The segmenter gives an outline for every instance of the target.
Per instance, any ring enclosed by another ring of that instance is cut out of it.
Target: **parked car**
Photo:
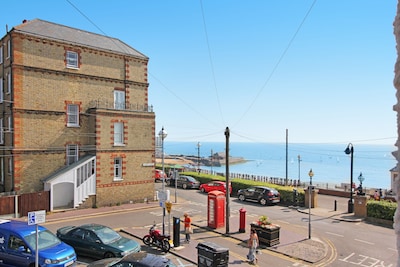
[[[155,168],[154,177],[155,182],[162,181],[163,179],[167,179],[167,175],[162,170],[156,169]]]
[[[36,225],[28,225],[26,222],[10,220],[0,220],[0,266],[35,266],[36,256]],[[38,264],[40,266],[59,267],[69,266],[73,266],[77,259],[74,249],[60,240],[51,232],[42,226],[38,225],[38,242],[39,246],[38,257],[39,255]]]
[[[208,183],[201,184],[199,188],[201,192],[206,193],[216,190],[226,193],[226,182],[220,181],[212,181]],[[229,185],[229,190],[230,196],[232,193],[232,187],[230,183]]]
[[[238,199],[241,201],[251,200],[252,201],[256,201],[263,205],[271,204],[280,202],[280,193],[275,189],[267,187],[261,186],[253,186],[255,187],[251,187],[244,189],[242,189],[238,190]]]
[[[104,259],[90,263],[87,267],[118,267],[129,266],[134,267],[138,266],[143,267],[151,267],[155,266],[160,267],[177,267],[171,260],[163,256],[160,256],[144,252],[140,252],[136,253],[130,254],[122,258],[112,258]]]
[[[170,179],[169,180],[169,185],[175,187],[175,182],[177,187],[180,187],[184,189],[199,189],[200,185],[200,182],[194,178],[190,176],[183,175],[179,175],[179,176],[176,180],[172,178]]]
[[[106,226],[98,224],[86,224],[79,226],[67,226],[57,229],[57,237],[74,248],[77,254],[98,259],[116,257],[122,257],[131,253],[138,252],[142,249],[139,243],[131,239],[125,238],[112,229]]]

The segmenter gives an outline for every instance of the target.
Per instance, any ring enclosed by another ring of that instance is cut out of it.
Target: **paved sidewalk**
[[[310,239],[302,234],[296,232],[285,227],[281,227],[280,232],[280,243],[275,246],[264,248],[284,255],[311,263],[319,262],[327,256],[330,248],[325,241],[314,236]],[[318,195],[318,207],[311,209],[311,215],[349,222],[361,222],[362,218],[355,217],[353,213],[349,214],[343,210],[347,210],[347,199],[344,198]],[[91,215],[107,213],[117,213],[121,211],[144,209],[159,207],[158,202],[151,202],[149,203],[144,203],[126,204],[118,206],[108,207],[104,207],[93,209],[77,209],[51,213],[46,216],[46,221],[61,220],[65,218],[91,216]],[[194,236],[203,232],[207,232],[212,231],[223,236],[228,236],[242,242],[245,247],[250,231],[250,224],[246,225],[245,233],[239,233],[239,220],[238,215],[232,216],[229,221],[230,233],[226,235],[226,228],[212,229],[207,226],[207,221],[202,214],[201,216],[193,216]],[[182,241],[180,247],[171,249],[171,253],[183,258],[192,263],[197,264],[197,242],[194,238],[190,244],[183,244]],[[142,227],[135,229],[122,229],[121,231],[140,239],[148,232],[148,229]],[[308,214],[309,208],[290,206],[289,208]],[[337,206],[337,210],[333,209]]]

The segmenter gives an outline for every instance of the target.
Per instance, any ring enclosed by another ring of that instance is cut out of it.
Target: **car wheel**
[[[259,202],[260,202],[260,204],[264,206],[267,205],[267,200],[265,198],[261,198]]]
[[[185,189],[187,189],[187,184],[182,184],[182,188]]]
[[[104,258],[113,258],[116,256],[111,252],[107,252],[104,254]]]
[[[202,188],[199,190],[203,193],[205,193],[205,189],[203,188]]]
[[[242,194],[238,196],[239,201],[245,201],[245,199],[244,194],[243,196]]]

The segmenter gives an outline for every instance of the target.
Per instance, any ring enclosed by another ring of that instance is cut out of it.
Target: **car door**
[[[257,200],[258,201],[262,198],[264,197],[264,193],[265,189],[263,188],[256,188],[253,195],[253,200]]]
[[[66,234],[65,241],[64,239],[65,242],[73,247],[78,255],[80,255],[93,256],[91,251],[94,249],[90,247],[90,246],[85,239],[85,232],[87,231],[81,228],[75,228]]]
[[[254,200],[254,196],[255,188],[248,188],[248,189],[244,191],[245,198],[247,199]]]
[[[85,249],[84,247],[85,253],[87,255],[93,257],[93,256],[97,258],[103,258],[105,250],[105,248],[102,242],[98,236],[92,231],[88,230],[84,230],[84,242],[86,245]]]
[[[3,260],[7,265],[14,266],[28,266],[30,263],[35,262],[34,257],[31,250],[29,248],[25,243],[22,238],[18,236],[11,233],[9,236],[6,248],[5,249],[5,254]]]

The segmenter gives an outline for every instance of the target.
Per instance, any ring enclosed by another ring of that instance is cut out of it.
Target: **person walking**
[[[257,263],[258,260],[256,256],[256,252],[257,248],[259,245],[259,241],[257,233],[255,229],[251,229],[250,236],[248,240],[248,244],[249,250],[247,257],[247,258],[251,264],[253,264]]]
[[[192,232],[191,219],[187,213],[184,213],[184,225],[185,237],[185,241],[188,243],[190,243],[190,235],[193,231]]]

